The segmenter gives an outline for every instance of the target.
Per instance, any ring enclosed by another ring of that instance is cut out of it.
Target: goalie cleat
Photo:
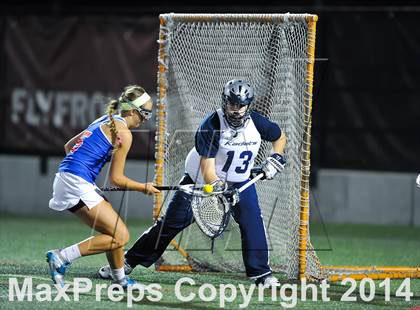
[[[58,284],[63,287],[64,285],[64,275],[67,269],[71,264],[71,263],[65,261],[60,254],[59,250],[51,250],[46,253],[46,261],[48,262],[50,270],[50,274],[52,279],[55,284]]]
[[[103,279],[112,279],[111,273],[111,269],[109,265],[107,265],[102,267],[98,270],[98,272],[99,276]],[[125,275],[130,275],[133,270],[133,269],[125,260],[124,263],[124,271]]]
[[[260,284],[264,286],[264,288],[268,288],[277,287],[279,288],[281,284],[277,278],[271,274],[270,275],[264,276],[256,279],[255,283],[256,285],[260,285]]]

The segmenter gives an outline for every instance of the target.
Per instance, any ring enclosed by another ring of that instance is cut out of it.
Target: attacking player
[[[126,87],[119,100],[112,100],[108,106],[108,114],[101,117],[88,126],[88,128],[68,141],[65,145],[66,156],[60,165],[53,184],[53,197],[48,204],[50,208],[59,211],[67,210],[75,214],[84,223],[96,230],[99,234],[78,243],[59,250],[51,250],[46,253],[53,282],[63,286],[65,271],[74,260],[82,256],[97,254],[106,252],[108,260],[111,266],[110,275],[114,282],[125,287],[136,284],[134,280],[127,277],[124,272],[124,255],[123,248],[129,239],[129,233],[123,221],[108,202],[99,194],[95,181],[100,171],[107,161],[111,160],[110,173],[110,180],[117,186],[150,194],[160,192],[150,183],[139,183],[124,176],[124,169],[126,158],[132,142],[132,135],[129,129],[138,127],[151,117],[153,103],[150,97],[143,88],[134,85]]]
[[[186,172],[179,184],[212,184],[216,192],[227,188],[236,189],[248,181],[262,140],[272,141],[273,151],[262,165],[259,172],[263,172],[266,179],[273,179],[276,174],[284,169],[285,161],[283,154],[286,141],[286,137],[277,124],[270,121],[265,117],[251,109],[254,98],[254,93],[251,85],[242,80],[230,80],[224,87],[222,95],[222,108],[217,110],[204,119],[195,135],[195,146],[188,155],[185,164]],[[247,276],[255,280],[256,284],[262,284],[268,286],[278,286],[278,280],[273,276],[269,263],[269,258],[267,242],[263,220],[260,209],[255,184],[239,194],[234,190],[228,190],[228,200],[237,202],[232,207],[234,220],[239,224],[242,241],[242,254]],[[181,231],[193,222],[192,212],[190,206],[191,195],[177,190],[168,206],[166,214],[147,230],[125,254],[125,270],[128,275],[138,264],[148,268],[159,259],[172,239]],[[100,276],[104,278],[110,278],[110,269],[108,265],[99,269]]]

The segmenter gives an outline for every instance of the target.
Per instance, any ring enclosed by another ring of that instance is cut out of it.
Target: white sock
[[[125,275],[124,268],[121,268],[117,269],[111,269],[111,275],[114,281],[120,281],[125,278]]]
[[[73,245],[68,247],[61,250],[60,253],[63,258],[65,261],[70,263],[74,261],[76,259],[80,257],[81,257],[81,255],[77,244],[75,244]]]

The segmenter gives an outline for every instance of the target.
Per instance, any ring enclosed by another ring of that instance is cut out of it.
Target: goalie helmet
[[[225,84],[224,89],[222,95],[222,108],[226,119],[229,125],[230,126],[236,129],[242,127],[247,119],[249,118],[250,112],[250,107],[253,101],[254,97],[254,93],[253,89],[250,84],[243,80],[235,79],[229,81]],[[245,111],[240,111],[243,107],[247,107]]]

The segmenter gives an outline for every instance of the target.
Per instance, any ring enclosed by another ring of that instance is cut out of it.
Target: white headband
[[[137,108],[142,106],[143,105],[151,99],[151,97],[145,92],[139,97],[132,101],[131,101]]]

